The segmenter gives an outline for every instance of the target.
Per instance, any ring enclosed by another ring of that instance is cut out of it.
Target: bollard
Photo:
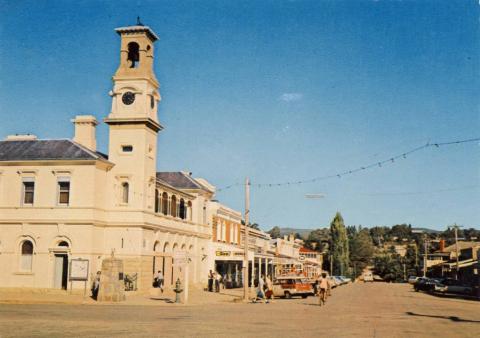
[[[181,287],[181,282],[179,278],[178,278],[175,284],[176,285],[174,290],[173,290],[176,294],[175,303],[180,303],[181,301],[180,297],[180,293],[184,291],[183,290]]]

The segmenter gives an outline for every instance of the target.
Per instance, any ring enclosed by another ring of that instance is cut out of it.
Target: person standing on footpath
[[[214,275],[212,271],[213,270],[209,270],[208,279],[208,290],[209,292],[213,292],[213,285]]]
[[[220,291],[220,287],[221,275],[217,272],[214,273],[215,287],[215,292],[219,293],[218,292]]]
[[[96,300],[97,300],[99,289],[100,284],[100,280],[101,272],[99,271],[97,271],[96,275],[93,282],[92,289],[92,298]]]

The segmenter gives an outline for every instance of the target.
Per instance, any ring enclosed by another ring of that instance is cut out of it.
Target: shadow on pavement
[[[416,316],[427,317],[443,319],[448,319],[454,322],[465,322],[476,323],[480,323],[480,321],[464,319],[460,318],[456,316],[445,316],[433,315],[419,314],[411,312],[407,312],[405,313],[411,316]]]
[[[170,303],[168,304],[174,303],[174,301],[168,298],[164,298],[150,297],[151,300],[160,301],[164,301],[166,303]]]

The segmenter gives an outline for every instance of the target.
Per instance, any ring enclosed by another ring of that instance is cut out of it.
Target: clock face
[[[153,96],[149,97],[151,98],[150,105],[152,110],[154,108],[155,104],[155,100]]]
[[[135,98],[135,94],[131,92],[125,92],[122,96],[122,102],[126,105],[130,105],[134,102]]]

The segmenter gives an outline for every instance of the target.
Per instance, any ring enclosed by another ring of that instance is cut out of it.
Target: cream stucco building
[[[138,290],[145,290],[151,287],[153,273],[159,269],[164,271],[167,285],[173,283],[178,275],[178,267],[172,265],[172,257],[179,251],[189,252],[190,282],[195,283],[205,282],[207,272],[206,259],[212,232],[206,221],[207,204],[215,192],[207,181],[194,179],[187,173],[157,173],[157,137],[162,128],[156,111],[161,99],[158,82],[153,71],[154,47],[157,36],[148,26],[129,26],[115,29],[121,38],[120,64],[113,78],[113,87],[110,93],[112,104],[110,113],[103,121],[109,125],[109,139],[108,154],[99,153],[96,148],[95,128],[98,122],[93,116],[78,116],[72,120],[75,126],[75,134],[72,140],[39,140],[32,136],[12,136],[0,142],[0,255],[0,287],[67,288],[69,264],[71,260],[81,258],[89,261],[89,277],[100,269],[102,260],[113,252],[124,261],[126,275],[134,279]],[[73,288],[83,288],[83,283],[73,283]]]

